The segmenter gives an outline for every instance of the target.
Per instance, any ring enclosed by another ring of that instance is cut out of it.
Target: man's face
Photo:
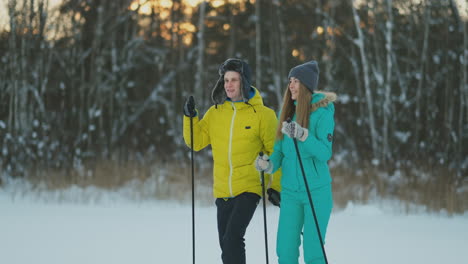
[[[241,101],[242,99],[241,90],[241,77],[239,73],[234,71],[227,71],[224,75],[224,87],[228,98],[229,98],[233,101]]]

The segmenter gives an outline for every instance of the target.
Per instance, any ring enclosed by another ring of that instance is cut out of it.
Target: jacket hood
[[[314,91],[312,98],[311,107],[311,112],[313,112],[319,108],[322,107],[326,107],[331,103],[335,102],[337,100],[337,96],[336,94],[332,92],[318,91]],[[334,107],[332,110],[334,111]]]
[[[245,61],[238,59],[232,58],[227,60],[222,64],[220,66],[218,71],[219,77],[212,91],[212,101],[216,104],[222,104],[228,98],[224,89],[224,74],[228,71],[234,71],[239,73],[241,77],[241,92],[244,103],[250,100],[249,96],[251,88],[251,72],[250,67]]]

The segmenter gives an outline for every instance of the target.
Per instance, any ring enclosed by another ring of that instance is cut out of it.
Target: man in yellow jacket
[[[200,121],[193,98],[186,101],[184,108],[184,120],[183,125],[185,143],[191,147],[191,138],[190,119],[193,118],[193,145],[194,151],[198,151],[211,144],[214,163],[214,181],[213,192],[216,199],[219,241],[222,252],[222,259],[224,264],[246,264],[244,237],[247,227],[251,220],[262,194],[261,178],[253,163],[260,151],[270,155],[274,145],[277,119],[273,110],[263,105],[263,100],[258,90],[251,85],[251,73],[249,65],[244,61],[237,59],[227,59],[219,68],[219,78],[212,92],[212,99],[214,103]],[[280,172],[273,175],[266,176],[266,183],[268,190],[269,200],[279,206]]]

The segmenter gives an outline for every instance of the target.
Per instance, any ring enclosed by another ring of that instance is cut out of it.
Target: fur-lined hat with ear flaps
[[[229,71],[234,71],[239,73],[241,77],[241,85],[242,83],[241,92],[244,103],[249,100],[249,94],[251,87],[251,72],[250,67],[247,63],[240,59],[230,58],[220,65],[218,72],[219,74],[219,78],[214,87],[212,91],[212,99],[215,104],[220,104],[224,103],[227,98],[227,95],[224,88],[224,74]]]

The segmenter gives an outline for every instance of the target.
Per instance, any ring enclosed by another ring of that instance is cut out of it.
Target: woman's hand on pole
[[[294,121],[290,122],[285,121],[282,123],[282,127],[281,132],[291,138],[295,138],[302,142],[306,140],[308,136],[308,129],[301,127],[298,123]]]

